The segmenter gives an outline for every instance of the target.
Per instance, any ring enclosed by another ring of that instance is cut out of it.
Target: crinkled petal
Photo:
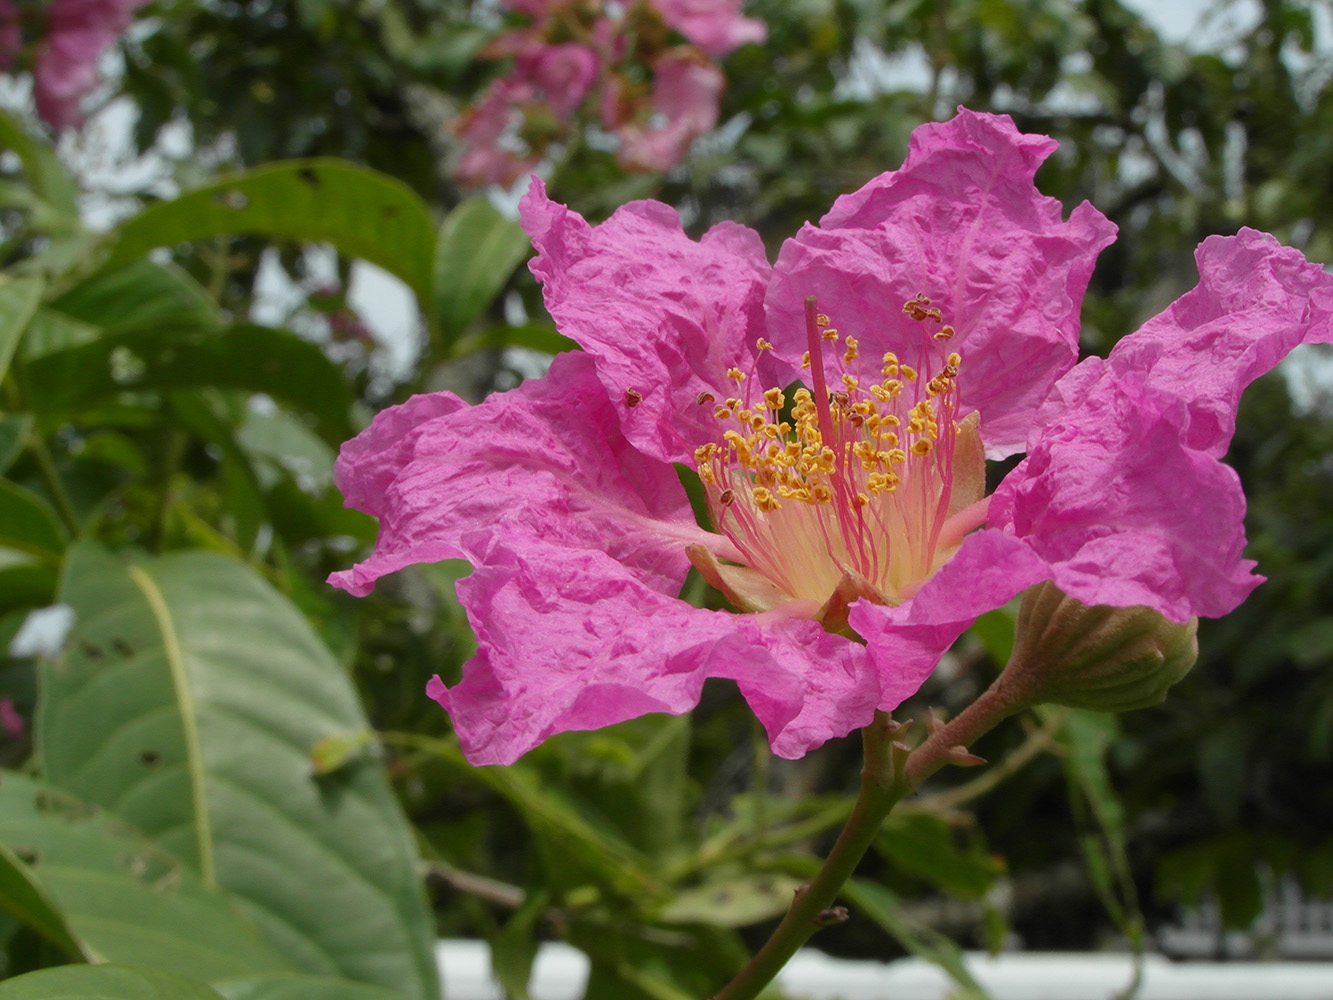
[[[955,640],[981,615],[1005,604],[1026,588],[1051,576],[1051,568],[1023,541],[989,529],[969,535],[953,558],[931,577],[911,599],[892,609],[862,600],[851,609],[848,622],[866,640],[869,659],[880,680],[882,699],[878,708],[889,712],[917,691]]]
[[[1037,407],[1055,381],[1077,361],[1079,308],[1097,256],[1114,238],[1115,226],[1085,202],[1065,222],[1059,201],[1041,195],[1032,182],[1037,169],[1057,144],[1045,136],[1019,134],[1009,117],[960,111],[952,121],[916,128],[904,167],[877,177],[853,194],[840,197],[818,227],[808,225],[782,246],[768,299],[769,337],[785,357],[795,361],[806,348],[802,303],[812,293],[840,332],[858,337],[865,355],[893,351],[908,362],[935,371],[941,363],[918,360],[930,343],[919,325],[900,313],[904,302],[921,292],[929,297],[956,331],[947,348],[961,352],[960,411],[980,410],[988,457],[998,458],[1021,451]]]
[[[1190,415],[1187,444],[1219,458],[1226,452],[1234,432],[1236,412],[1243,389],[1256,378],[1270,370],[1298,344],[1333,341],[1333,275],[1267,234],[1246,228],[1234,237],[1211,236],[1198,247],[1196,258],[1200,274],[1199,284],[1135,333],[1121,340],[1109,355],[1109,364],[1116,373],[1144,372],[1148,384],[1185,399]]]
[[[1108,363],[1090,358],[1066,378],[1079,392],[1066,394],[1071,405],[1033,436],[1028,456],[1000,483],[989,508],[989,524],[1023,540],[1052,567],[1051,578],[1064,592],[1089,605],[1147,606],[1180,623],[1196,616],[1221,616],[1236,607],[1262,579],[1250,573],[1255,563],[1242,559],[1244,498],[1236,472],[1186,442],[1191,421],[1185,401],[1148,384],[1141,373],[1116,374]]]
[[[599,548],[623,564],[646,586],[676,594],[689,568],[684,545],[708,538],[694,523],[688,500],[672,466],[646,458],[631,447],[617,429],[616,418],[585,355],[558,356],[548,375],[468,408],[451,396],[420,396],[385,413],[343,450],[336,478],[349,503],[381,520],[374,554],[350,570],[331,575],[330,582],[360,596],[370,592],[376,578],[410,564],[453,558],[473,559],[504,523],[573,547]]]
[[[546,305],[562,334],[575,340],[596,359],[597,371],[628,438],[645,453],[663,461],[692,462],[693,449],[716,436],[711,407],[697,402],[704,391],[723,399],[729,393],[724,371],[754,354],[754,340],[762,334],[763,297],[770,270],[758,234],[730,222],[712,228],[699,243],[685,236],[676,211],[661,203],[646,201],[625,205],[599,226],[591,226],[578,214],[548,198],[543,184],[535,178],[520,210],[524,226],[539,253],[529,266],[543,285]]]
[[[864,669],[864,653],[857,644],[829,635],[810,622],[741,616],[699,609],[649,588],[602,552],[557,546],[512,528],[490,542],[473,574],[458,583],[458,592],[478,637],[478,652],[464,667],[463,680],[451,690],[435,677],[427,691],[450,712],[464,752],[474,764],[508,764],[556,732],[598,728],[651,712],[683,713],[695,706],[707,677],[733,678],[766,728],[776,752],[792,758],[870,721],[877,696],[874,674]]]

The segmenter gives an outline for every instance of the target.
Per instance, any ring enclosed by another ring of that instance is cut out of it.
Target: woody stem
[[[711,1000],[754,1000],[776,976],[801,946],[822,926],[838,922],[845,916],[831,910],[838,894],[870,847],[882,824],[897,803],[974,741],[1020,707],[1007,700],[994,685],[948,724],[937,727],[914,751],[892,738],[906,727],[894,723],[886,712],[877,712],[874,721],[862,731],[864,754],[860,791],[852,812],[838,838],[814,879],[797,891],[787,914],[746,967]]]

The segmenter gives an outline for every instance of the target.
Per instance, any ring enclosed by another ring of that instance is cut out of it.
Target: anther
[[[737,498],[735,490],[729,488],[720,492],[719,499],[719,503],[724,506],[729,506],[735,503]]]
[[[696,404],[701,406],[715,401],[715,396],[709,392],[705,391],[698,394],[696,400]]]
[[[642,393],[631,387],[625,390],[625,402],[628,407],[632,408],[640,404],[643,398]]]

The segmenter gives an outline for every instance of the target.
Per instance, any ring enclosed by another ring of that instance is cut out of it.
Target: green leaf
[[[0,474],[6,474],[21,453],[34,422],[32,415],[24,413],[0,416]]]
[[[509,802],[551,855],[559,859],[560,869],[552,872],[552,877],[576,880],[591,876],[627,895],[646,898],[661,896],[665,891],[658,873],[644,855],[627,844],[612,831],[593,825],[585,811],[572,803],[563,791],[522,762],[508,767],[473,767],[462,755],[455,741],[414,734],[386,734],[398,742],[431,754],[466,780],[482,783]]]
[[[436,995],[432,922],[422,894],[410,832],[376,757],[370,755],[323,777],[314,774],[309,755],[321,739],[364,731],[368,725],[351,682],[296,609],[243,563],[195,551],[129,564],[86,542],[70,550],[60,598],[75,610],[76,623],[64,657],[44,665],[37,744],[50,779],[94,801],[106,803],[199,871],[206,884],[227,887],[277,948],[307,972],[374,982],[416,998]]]
[[[50,302],[50,308],[74,319],[100,328],[109,333],[162,326],[179,327],[216,327],[221,325],[216,308],[202,288],[181,269],[142,259],[121,266],[102,270]]]
[[[45,283],[36,278],[8,279],[0,277],[0,380],[4,379],[17,347],[40,303]]]
[[[57,565],[65,549],[65,531],[54,511],[46,501],[32,491],[4,479],[0,479],[0,547],[16,550]]]
[[[866,880],[853,878],[847,882],[842,891],[843,895],[911,953],[938,966],[956,982],[961,989],[954,996],[959,1000],[973,1000],[987,997],[986,993],[967,968],[961,948],[951,939],[937,931],[909,920],[902,913],[898,898],[887,888]]]
[[[517,1000],[528,1000],[531,974],[539,947],[538,929],[550,905],[550,894],[544,890],[528,893],[523,904],[490,941],[492,973],[507,994]]]
[[[553,355],[566,351],[579,349],[576,342],[562,335],[552,325],[535,323],[518,326],[497,325],[455,341],[450,352],[451,357],[460,358],[479,350],[490,350],[501,351],[509,347],[518,347]]]
[[[39,310],[30,323],[28,333],[22,344],[21,356],[26,361],[31,362],[42,356],[93,342],[102,337],[102,330],[98,327],[54,310],[44,308]]]
[[[138,832],[82,800],[17,773],[5,772],[0,778],[0,840],[23,864],[62,913],[82,952],[112,961],[149,965],[173,972],[207,978],[289,968],[221,894],[205,888],[189,870]]]
[[[55,588],[59,568],[66,542],[65,530],[49,504],[37,494],[6,479],[0,479],[0,609],[49,604]]]
[[[317,346],[285,330],[243,325],[219,330],[159,327],[106,336],[63,350],[51,352],[29,362],[25,373],[35,412],[49,424],[76,415],[91,404],[122,392],[215,386],[266,393],[316,417],[318,432],[332,443],[349,438],[350,391],[340,371]]]
[[[8,149],[18,156],[29,185],[51,208],[73,220],[77,219],[78,213],[77,203],[78,189],[73,179],[65,169],[49,144],[33,137],[16,117],[0,110],[0,148]]]
[[[433,269],[432,302],[435,319],[446,342],[452,342],[486,310],[508,281],[515,268],[531,251],[530,241],[517,222],[505,218],[481,195],[462,202],[449,213],[440,229]]]
[[[109,263],[124,263],[147,254],[151,249],[223,235],[257,234],[310,242],[327,241],[347,256],[364,259],[399,277],[425,302],[430,301],[431,267],[435,244],[434,227],[428,207],[411,189],[395,178],[334,159],[293,160],[264,166],[195,190],[145,209],[108,235]]]
[[[875,840],[877,852],[900,870],[925,880],[946,893],[968,899],[981,899],[990,888],[999,872],[1000,865],[973,837],[968,843],[959,844],[954,826],[932,814],[904,812],[891,815]]]
[[[403,995],[370,985],[326,977],[283,974],[268,974],[213,981],[211,985],[226,1000],[404,1000]]]
[[[679,893],[659,914],[659,919],[667,923],[705,923],[731,927],[743,927],[784,914],[791,906],[793,893],[803,884],[803,880],[780,874],[755,873],[739,877],[718,878]]]
[[[0,550],[0,613],[20,608],[35,608],[51,604],[58,584],[58,569],[52,565],[9,550]]]
[[[0,1000],[220,1000],[219,994],[204,984],[155,969],[108,965],[92,966],[67,966],[36,971],[0,983]]]
[[[47,891],[33,875],[28,867],[0,842],[0,908],[19,919],[75,961],[91,961],[95,956],[76,936],[63,913]]]

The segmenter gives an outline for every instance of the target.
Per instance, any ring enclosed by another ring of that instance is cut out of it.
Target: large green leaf
[[[316,417],[318,432],[331,442],[340,442],[350,436],[348,417],[351,395],[338,367],[326,358],[319,347],[285,330],[243,325],[220,330],[158,327],[102,337],[29,361],[25,373],[34,411],[48,423],[69,417],[95,402],[122,392],[210,386],[264,392]]]
[[[0,277],[0,381],[5,377],[18,344],[38,307],[45,283],[35,277],[13,280]]]
[[[204,984],[155,969],[108,965],[90,966],[77,965],[40,970],[0,983],[0,1000],[220,1000],[219,994]]]
[[[290,238],[299,241],[327,241],[347,256],[365,259],[401,278],[424,302],[429,301],[435,236],[429,209],[415,193],[400,181],[368,169],[332,159],[286,161],[248,171],[150,207],[125,222],[109,236],[111,264],[132,260],[155,248],[221,235],[256,234]]]
[[[20,774],[8,772],[0,776],[0,840],[61,915],[74,942],[63,941],[60,926],[51,924],[51,915],[32,911],[33,901],[18,890],[4,898],[4,904],[49,939],[66,948],[73,942],[81,954],[208,978],[289,969],[224,896],[203,886],[196,876],[145,836],[86,802]]]
[[[225,1000],[403,1000],[402,994],[391,992],[377,986],[326,977],[283,974],[267,974],[215,981],[211,984]]]
[[[60,596],[77,614],[64,658],[45,664],[37,730],[39,755],[51,780],[95,801],[108,804],[201,872],[204,882],[229,888],[276,946],[306,971],[373,982],[414,997],[433,996],[437,990],[430,919],[418,880],[417,859],[405,821],[374,754],[328,774],[316,776],[309,755],[319,740],[362,732],[368,727],[351,682],[294,607],[245,565],[214,554],[184,553],[136,563],[124,562],[87,543],[70,549]]]
[[[530,241],[517,222],[504,217],[481,195],[460,203],[448,214],[441,228],[435,255],[432,304],[436,322],[446,341],[453,341],[486,309],[504,287],[516,267],[531,251]]]

